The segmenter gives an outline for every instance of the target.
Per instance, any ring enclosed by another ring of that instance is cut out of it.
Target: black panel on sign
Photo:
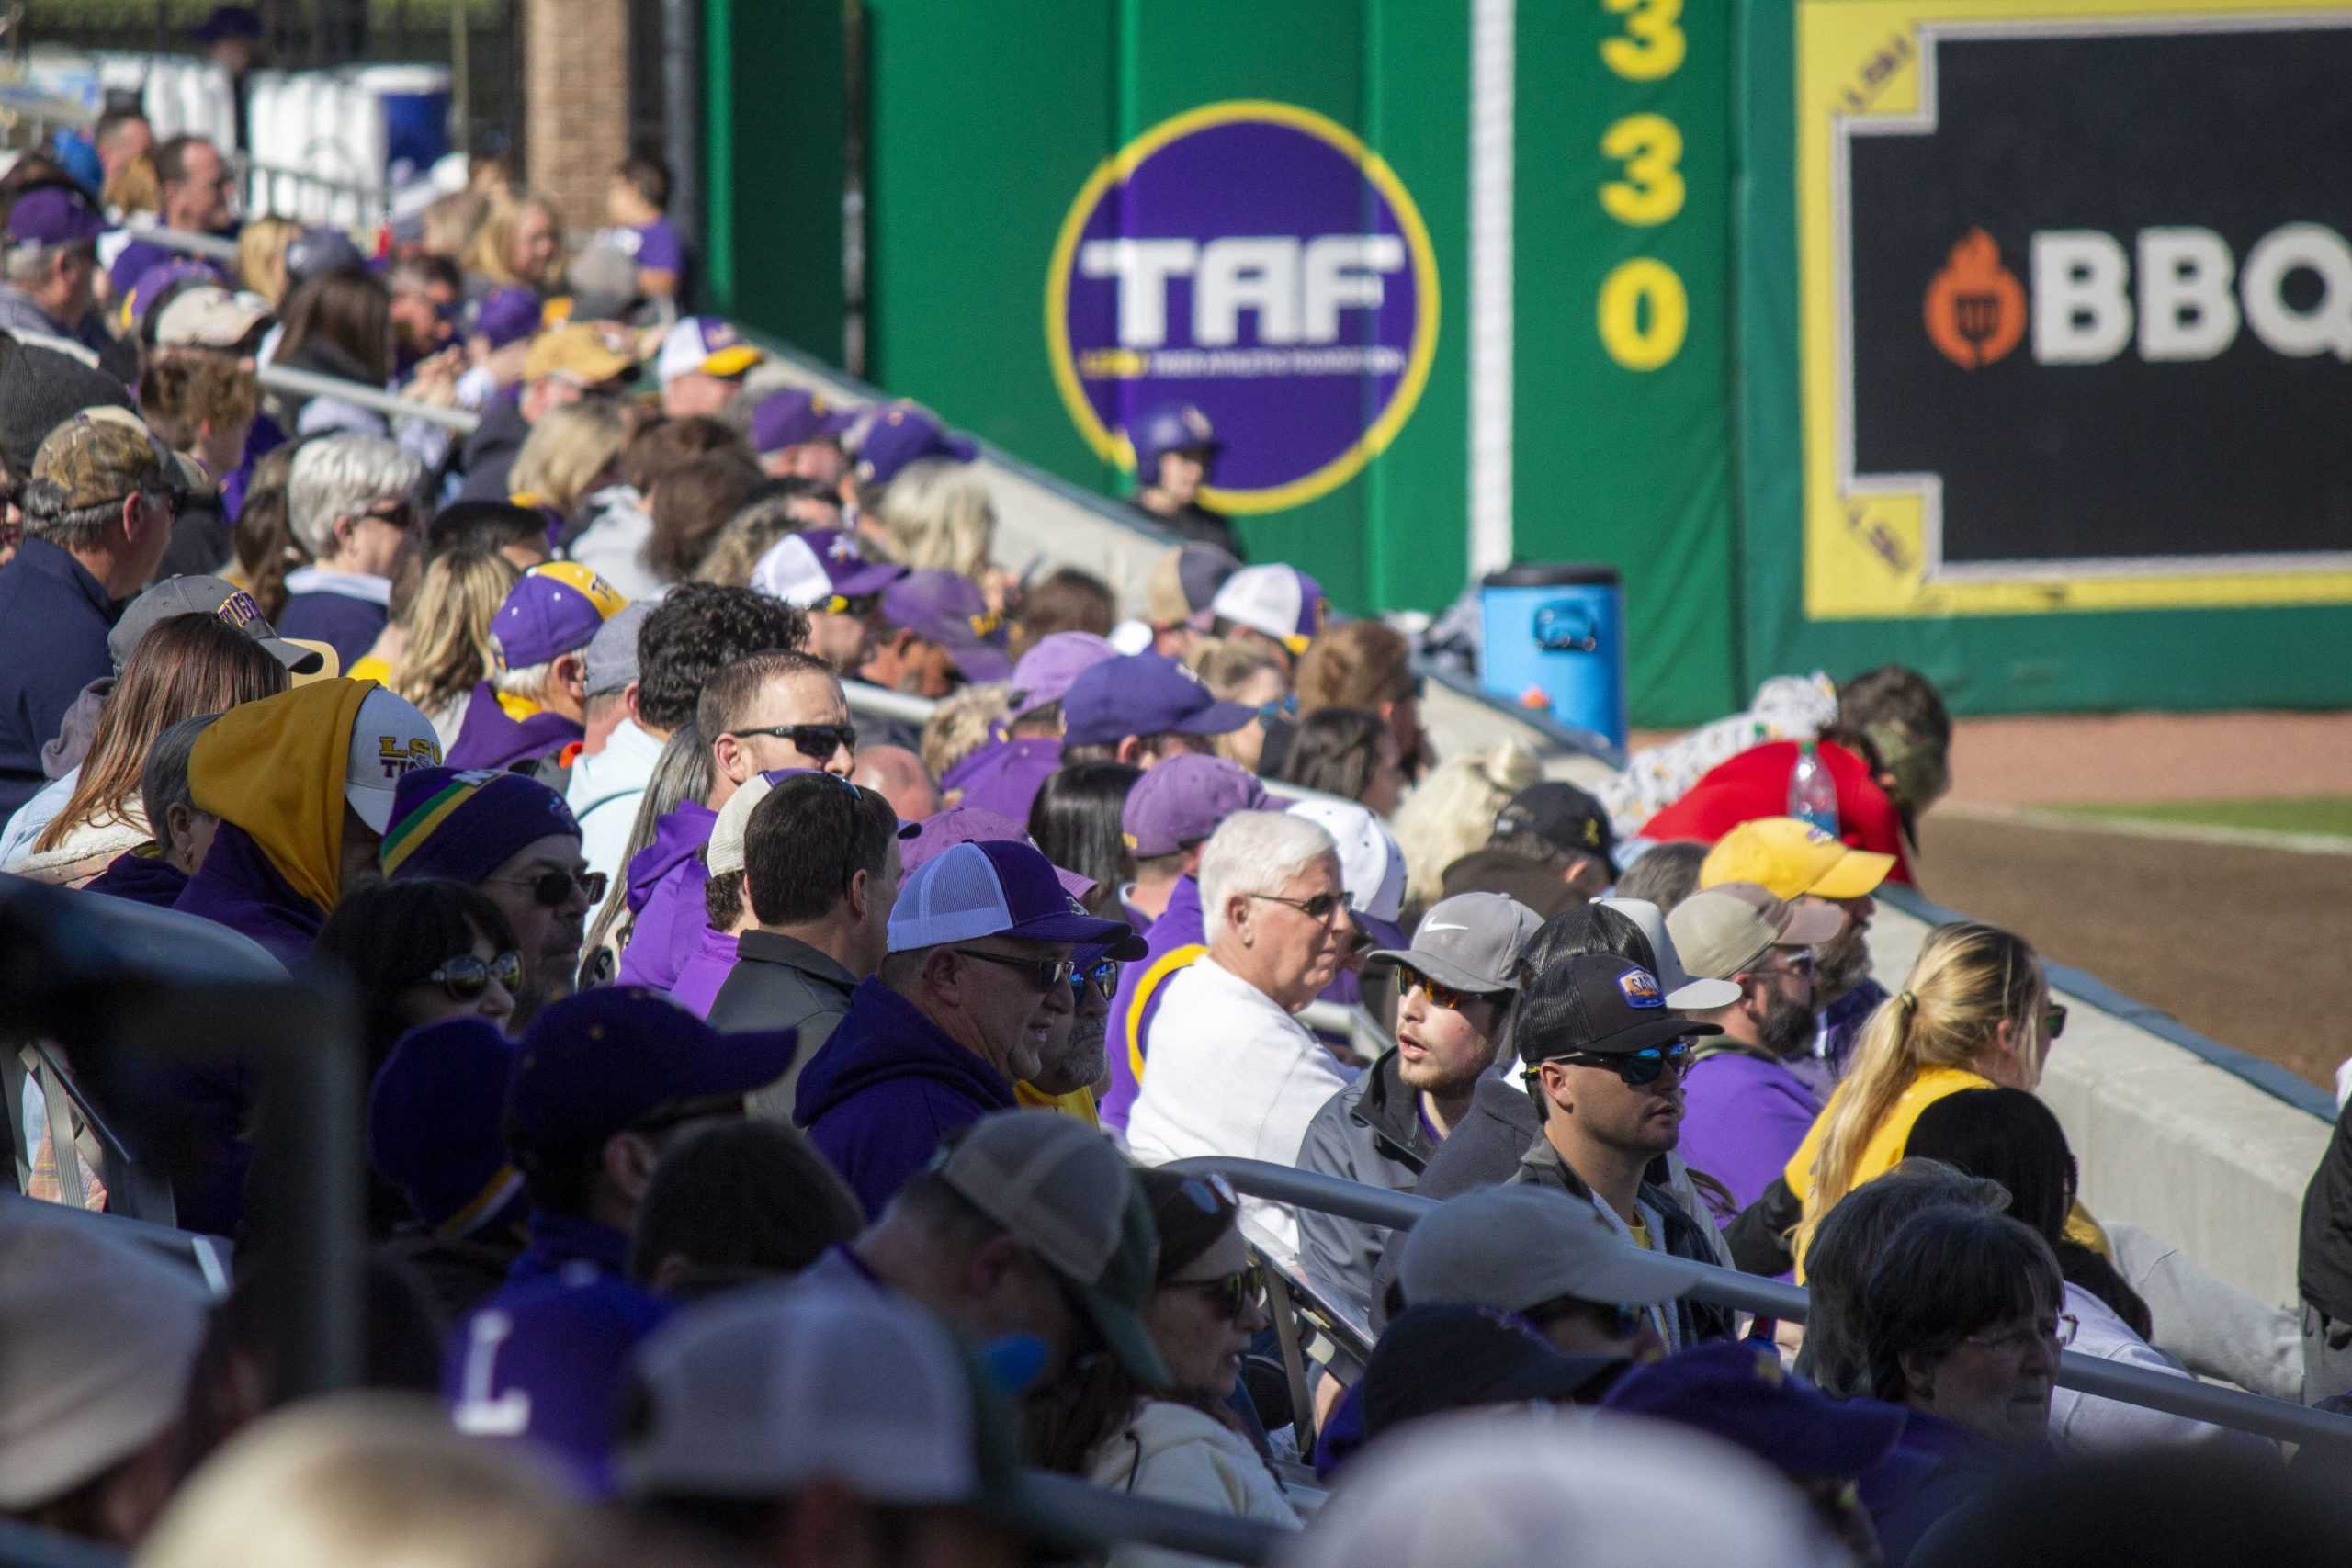
[[[2226,242],[2236,276],[2264,236],[2298,222],[2352,234],[2352,28],[1939,42],[1939,126],[1928,135],[1860,134],[1849,141],[1855,469],[1859,476],[1931,471],[1943,477],[1943,560],[1956,563],[2352,550],[2352,365],[2331,351],[2299,358],[2277,351],[2242,319],[2233,340],[2211,357],[2151,362],[2141,352],[2139,236],[2145,228],[2210,229]],[[2037,361],[2032,236],[2057,231],[2099,231],[2122,247],[2133,329],[2114,356],[2095,364]],[[2309,267],[2289,273],[2281,288],[2289,311],[2306,317],[2326,291]],[[2352,352],[2352,288],[2325,302]]]

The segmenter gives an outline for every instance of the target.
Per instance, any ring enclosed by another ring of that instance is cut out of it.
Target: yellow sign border
[[[1104,460],[1132,470],[1136,459],[1126,437],[1104,425],[1087,397],[1069,344],[1066,318],[1069,268],[1087,219],[1112,183],[1128,177],[1153,153],[1182,137],[1215,126],[1250,121],[1296,129],[1324,141],[1354,163],[1388,201],[1407,241],[1416,276],[1416,324],[1405,372],[1382,415],[1338,457],[1296,480],[1255,491],[1204,487],[1204,501],[1231,514],[1256,514],[1285,510],[1319,498],[1351,480],[1390,445],[1418,404],[1433,364],[1438,334],[1440,294],[1434,249],[1418,207],[1391,166],[1344,126],[1315,111],[1272,100],[1244,99],[1205,105],[1160,121],[1096,167],[1065,216],[1049,261],[1045,300],[1046,328],[1051,372],[1064,405],[1090,446]]]
[[[2201,572],[2166,570],[2162,560],[2004,578],[1936,579],[1926,574],[1927,501],[1923,493],[1842,494],[1838,467],[1845,434],[1839,427],[1840,268],[1835,205],[1837,121],[1917,114],[1922,25],[2156,22],[2169,19],[2352,15],[2340,0],[1798,0],[1796,21],[1797,190],[1804,487],[1803,555],[1804,615],[1811,620],[1916,618],[1951,615],[2352,603],[2352,571],[2298,564]]]

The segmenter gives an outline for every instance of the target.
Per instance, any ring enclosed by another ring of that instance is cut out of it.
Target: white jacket
[[[592,568],[629,602],[660,599],[670,586],[652,574],[643,563],[643,550],[653,536],[653,524],[644,499],[631,487],[617,484],[592,493],[581,503],[592,520],[570,541],[565,552],[570,559]]]
[[[1092,1458],[1088,1478],[1095,1486],[1290,1529],[1298,1528],[1299,1519],[1274,1478],[1246,1440],[1202,1411],[1172,1402],[1151,1399],[1139,1405],[1126,1427],[1104,1443]],[[1119,1547],[1109,1558],[1108,1568],[1194,1568],[1205,1560],[1131,1543]]]
[[[615,728],[602,751],[577,759],[567,789],[567,801],[582,829],[582,854],[592,871],[604,873],[616,884],[626,877],[624,855],[639,808],[665,745],[630,718]]]
[[[1242,1157],[1294,1166],[1308,1126],[1325,1103],[1353,1077],[1306,1028],[1261,991],[1204,955],[1169,979],[1146,1040],[1147,1072],[1128,1121],[1128,1146],[1136,1159],[1148,1166],[1206,1155]],[[1287,1207],[1245,1198],[1242,1213],[1294,1253],[1297,1248],[1296,1224]]]
[[[2064,1452],[2086,1454],[2112,1452],[2151,1445],[2217,1443],[2277,1459],[2277,1449],[2265,1438],[2184,1417],[2062,1387],[2052,1393],[2049,1427],[2051,1439]],[[2148,1345],[2103,1302],[2072,1282],[2065,1284],[2064,1312],[2077,1318],[2077,1335],[2070,1348],[2086,1356],[2185,1378],[2190,1375],[2172,1358]]]

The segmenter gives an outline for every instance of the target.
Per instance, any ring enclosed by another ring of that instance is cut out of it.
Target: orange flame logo
[[[1973,370],[1998,361],[2014,350],[2023,335],[2026,320],[2026,300],[2020,281],[2002,265],[1998,246],[1984,230],[1975,227],[1952,246],[1946,265],[1932,279],[1924,302],[1925,325],[1930,340],[1944,355],[1964,370]]]

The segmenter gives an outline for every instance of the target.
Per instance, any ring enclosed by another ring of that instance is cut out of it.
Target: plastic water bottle
[[[1834,838],[1838,835],[1839,826],[1836,786],[1829,771],[1818,754],[1816,741],[1808,739],[1803,742],[1791,775],[1787,801],[1787,815],[1815,826]]]

